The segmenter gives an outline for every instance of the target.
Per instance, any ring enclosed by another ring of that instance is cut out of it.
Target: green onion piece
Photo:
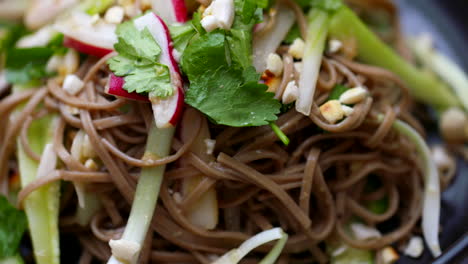
[[[332,18],[329,27],[329,37],[338,39],[345,41],[349,39],[353,39],[357,42],[358,52],[358,59],[363,62],[390,70],[404,80],[409,87],[411,92],[417,99],[430,104],[438,108],[446,108],[459,105],[459,100],[453,95],[448,87],[431,75],[423,72],[404,60],[389,47],[384,43],[355,15],[353,11],[346,7],[342,7]]]
[[[288,146],[290,142],[290,140],[284,132],[273,122],[272,123],[271,121],[270,126],[275,133],[278,137],[283,143],[286,146]]]
[[[431,41],[424,36],[421,36],[408,42],[418,60],[425,66],[437,74],[444,81],[451,86],[457,97],[461,102],[466,111],[468,111],[468,77],[460,67],[447,57],[433,48]]]
[[[236,264],[240,262],[246,255],[254,249],[262,245],[270,242],[275,240],[279,240],[275,246],[270,252],[259,264],[273,264],[276,260],[280,254],[287,240],[288,236],[281,228],[274,228],[269,230],[264,231],[250,238],[243,243],[237,248],[231,250],[212,263],[213,264]]]
[[[0,264],[24,264],[24,262],[20,255],[19,254],[17,255],[12,257],[8,257],[6,258],[0,259]]]
[[[416,150],[422,160],[422,164],[424,169],[424,176],[425,184],[423,202],[422,224],[423,234],[427,244],[430,250],[435,257],[439,256],[441,253],[438,236],[439,230],[440,206],[441,206],[440,195],[439,177],[437,168],[431,157],[431,152],[425,141],[411,126],[400,120],[396,120],[393,124],[393,128],[410,139],[415,144]],[[383,116],[379,115],[379,121],[383,120]]]
[[[327,37],[330,17],[329,12],[314,7],[308,14],[308,29],[305,44],[304,56],[302,61],[303,65],[303,72],[308,74],[302,74],[299,81],[299,96],[296,102],[296,110],[304,115],[309,116],[312,107],[314,95],[318,78]]]
[[[59,243],[58,219],[59,211],[60,182],[54,182],[39,188],[33,192],[25,199],[23,204],[28,221],[35,259],[37,264],[56,264],[60,263],[59,256],[60,256]],[[37,153],[42,153],[46,145],[53,141],[53,131],[55,121],[53,116],[48,116],[41,119],[33,121],[28,132],[28,137],[29,143],[33,151]],[[31,159],[25,152],[21,144],[18,139],[18,155],[19,171],[22,187],[24,187],[33,181],[36,177],[39,165],[37,161]]]
[[[130,214],[123,236],[120,240],[110,240],[110,244],[113,254],[107,263],[136,263],[143,245],[156,205],[165,169],[165,165],[143,168],[139,178],[135,195]],[[149,134],[144,159],[158,159],[168,155],[171,148],[171,144],[175,129],[174,127],[160,129],[153,124]]]
[[[274,264],[277,258],[278,258],[282,251],[287,241],[288,237],[288,236],[285,232],[283,236],[278,242],[277,242],[273,248],[259,263],[260,264]]]

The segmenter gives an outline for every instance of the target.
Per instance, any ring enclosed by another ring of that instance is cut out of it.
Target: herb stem
[[[290,140],[284,132],[280,129],[276,123],[272,122],[271,121],[270,126],[275,133],[278,137],[283,143],[286,146],[288,146],[290,142]]]

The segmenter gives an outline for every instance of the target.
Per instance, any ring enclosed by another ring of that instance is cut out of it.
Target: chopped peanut
[[[303,40],[299,38],[296,38],[289,48],[288,53],[292,55],[294,58],[298,59],[302,59],[304,54],[305,44]]]
[[[322,115],[329,123],[333,124],[337,122],[342,119],[345,115],[345,113],[342,108],[341,103],[337,100],[331,100],[320,106],[320,111]]]
[[[377,263],[380,264],[392,264],[396,262],[399,258],[399,256],[395,249],[389,246],[388,246],[378,251],[377,256]]]
[[[299,93],[299,89],[296,83],[297,82],[293,80],[288,83],[282,96],[282,102],[285,104],[289,104],[297,100]]]
[[[277,77],[281,75],[283,71],[283,62],[281,58],[278,54],[274,53],[270,53],[267,58],[267,68],[266,70],[270,72]]]
[[[356,87],[346,91],[340,96],[339,101],[344,104],[355,104],[361,102],[366,97],[368,92],[367,91],[365,88],[361,87]]]

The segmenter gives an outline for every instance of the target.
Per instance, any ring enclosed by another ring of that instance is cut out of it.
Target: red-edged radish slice
[[[152,102],[152,107],[156,125],[159,128],[164,128],[172,126],[176,126],[182,115],[184,106],[184,95],[183,91],[181,87],[179,87],[172,96],[164,99],[156,98],[150,98],[151,104]]]
[[[174,94],[167,98],[161,98],[149,97],[152,104],[155,118],[156,126],[160,128],[167,127],[171,125],[176,125],[181,115],[183,107],[183,91],[182,80],[178,66],[173,56],[173,49],[169,31],[164,21],[160,17],[153,13],[148,13],[134,20],[134,24],[137,29],[140,30],[147,28],[161,48],[160,63],[168,66],[171,74],[171,79],[174,90]]]
[[[105,92],[108,94],[116,96],[125,98],[131,100],[144,101],[149,102],[149,100],[147,96],[141,95],[135,92],[130,93],[124,89],[123,90],[123,86],[125,82],[123,78],[121,77],[115,76],[115,75],[111,73],[109,77],[109,80],[105,88]]]
[[[184,23],[188,20],[187,15],[187,10],[186,5],[184,0],[152,0],[152,8],[155,13],[162,18],[165,22],[170,24],[177,23]]]
[[[81,12],[74,12],[64,20],[58,21],[54,26],[55,29],[65,35],[65,45],[74,49],[80,52],[100,57],[101,57],[113,51],[113,46],[117,41],[117,37],[115,33],[116,28],[115,24],[106,23],[102,20],[96,21],[93,17]]]
[[[92,55],[98,57],[103,57],[108,54],[112,52],[113,50],[103,48],[84,43],[70,37],[64,37],[64,40],[63,45],[66,47],[71,48],[81,53]]]

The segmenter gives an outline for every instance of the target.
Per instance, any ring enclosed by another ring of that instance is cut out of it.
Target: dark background
[[[468,73],[468,1],[464,0],[396,0],[400,7],[400,12],[403,26],[406,33],[411,35],[426,32],[430,32],[434,38],[437,48],[445,54],[449,56]],[[419,259],[402,258],[398,263],[408,264],[419,263],[449,264],[468,263],[468,165],[464,160],[459,160],[458,165],[458,174],[454,181],[447,190],[443,193],[442,200],[442,206],[441,221],[442,231],[440,239],[442,248],[446,253],[438,259],[433,261],[428,251]],[[438,141],[437,137],[433,135],[432,141]]]

